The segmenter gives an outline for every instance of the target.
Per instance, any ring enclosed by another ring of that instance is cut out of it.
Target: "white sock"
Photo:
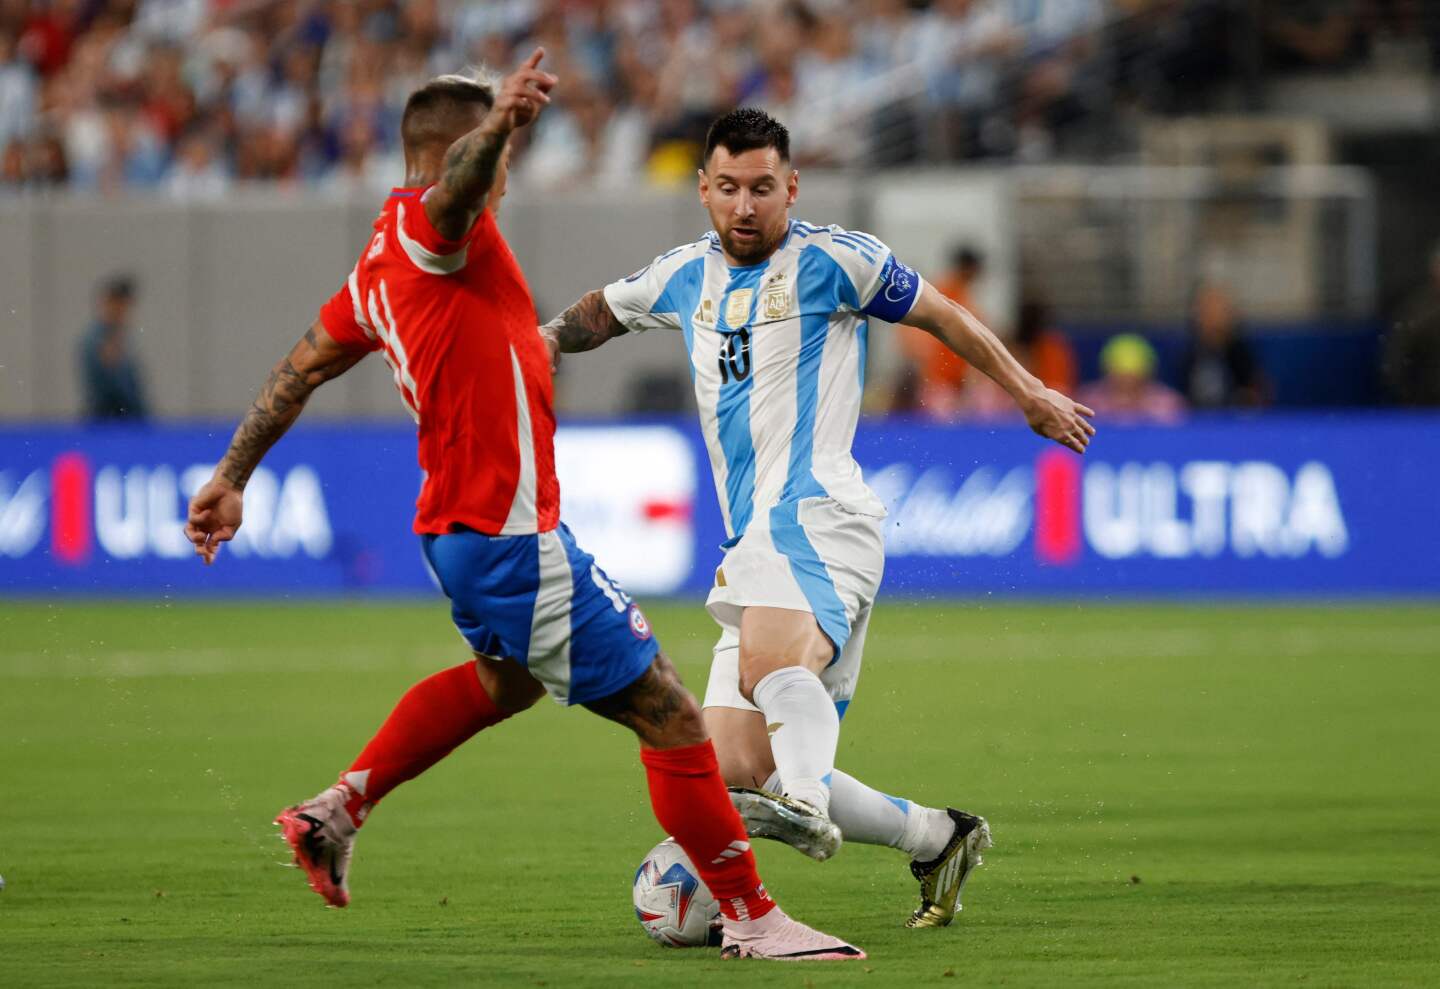
[[[839,733],[839,717],[828,692],[814,673],[802,667],[786,667],[768,674],[757,683],[751,696],[765,717],[775,764],[786,795],[813,805],[823,814],[828,812],[830,796],[827,780],[833,769]]]
[[[868,786],[838,768],[831,773],[829,814],[846,841],[891,847],[903,851],[913,859],[925,862],[937,857],[954,833],[954,823],[944,810],[926,807],[909,800],[890,796]],[[775,773],[764,787],[773,791],[779,784],[779,776]]]

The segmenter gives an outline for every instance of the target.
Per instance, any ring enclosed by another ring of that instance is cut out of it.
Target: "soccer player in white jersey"
[[[588,350],[629,331],[668,329],[683,333],[704,436],[729,537],[706,607],[721,627],[704,704],[722,771],[751,834],[782,839],[820,860],[831,856],[843,839],[895,847],[909,854],[922,897],[907,926],[944,927],[954,918],[961,888],[991,839],[985,819],[953,809],[939,810],[877,791],[834,767],[840,722],[856,688],[866,630],[883,569],[882,504],[866,485],[851,453],[865,374],[868,317],[921,327],[1006,389],[1036,432],[1082,454],[1093,434],[1092,411],[1045,386],[1018,363],[985,325],[930,286],[871,235],[790,219],[798,190],[784,126],[759,110],[739,109],[720,117],[709,130],[698,190],[714,228],[696,241],[664,253],[635,274],[592,292],[542,329],[557,361],[560,353]],[[784,794],[780,812],[756,790]]]

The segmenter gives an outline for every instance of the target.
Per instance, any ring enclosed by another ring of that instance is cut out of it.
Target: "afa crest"
[[[790,309],[791,295],[788,288],[783,285],[774,285],[766,290],[762,297],[761,309],[764,317],[769,320],[777,320],[787,315]]]

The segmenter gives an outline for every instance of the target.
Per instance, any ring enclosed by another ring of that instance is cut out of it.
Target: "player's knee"
[[[534,705],[544,694],[544,687],[536,680],[518,663],[477,656],[475,663],[477,674],[483,688],[497,707],[508,713],[518,713]]]
[[[788,667],[805,665],[804,663],[781,656],[774,656],[761,653],[748,655],[742,651],[739,666],[739,687],[741,695],[750,703],[754,703],[753,690],[765,677],[774,672]]]

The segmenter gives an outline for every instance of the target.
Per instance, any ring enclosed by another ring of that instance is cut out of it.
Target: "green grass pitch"
[[[656,839],[633,741],[618,727],[548,703],[478,739],[382,804],[358,841],[349,910],[326,910],[284,858],[269,821],[277,809],[330,783],[412,680],[465,657],[442,604],[0,604],[0,875],[0,985],[581,985],[1436,985],[1440,976],[1440,609],[1427,606],[1245,607],[882,603],[871,627],[867,666],[841,738],[839,764],[888,792],[975,810],[991,818],[997,844],[967,889],[965,912],[949,930],[910,932],[899,926],[914,904],[914,885],[898,852],[852,845],[822,866],[772,843],[757,849],[767,883],[791,913],[854,939],[871,953],[867,962],[803,967],[720,962],[715,951],[665,951],[642,938],[627,891],[637,859]],[[712,631],[698,603],[651,606],[652,621],[692,688],[702,688]]]

